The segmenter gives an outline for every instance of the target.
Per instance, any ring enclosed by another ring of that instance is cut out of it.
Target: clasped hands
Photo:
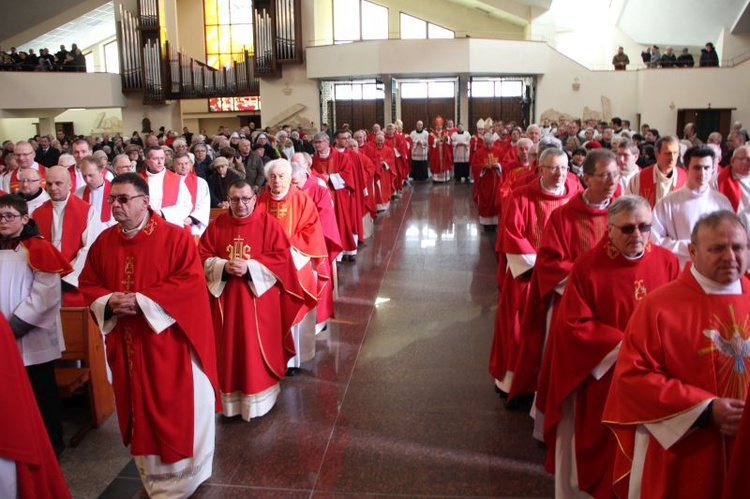
[[[107,304],[108,307],[115,316],[130,316],[137,315],[140,310],[136,298],[136,294],[131,292],[113,292]]]
[[[240,277],[244,276],[248,272],[247,261],[239,258],[235,258],[227,261],[224,267],[224,271],[226,274]]]

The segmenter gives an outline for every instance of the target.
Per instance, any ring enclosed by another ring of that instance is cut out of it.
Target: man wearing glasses
[[[648,293],[677,278],[679,271],[677,258],[670,252],[649,242],[652,216],[650,206],[644,198],[630,195],[618,198],[609,205],[607,212],[608,229],[605,235],[594,248],[580,256],[573,266],[558,310],[555,326],[551,328],[545,358],[550,358],[548,373],[538,391],[546,394],[544,436],[547,447],[546,470],[555,474],[556,497],[612,497],[613,468],[617,445],[613,433],[600,422],[611,382],[613,369],[623,338],[625,327],[636,306]]]
[[[273,408],[280,392],[280,380],[284,377],[288,359],[294,355],[294,345],[289,331],[303,304],[303,292],[296,274],[289,240],[280,224],[269,214],[256,208],[257,198],[252,185],[243,178],[231,183],[228,190],[229,212],[221,215],[210,223],[200,242],[200,257],[203,263],[209,291],[216,300],[214,311],[215,334],[218,340],[219,378],[222,412],[225,417],[239,416],[246,421],[265,415]]]
[[[54,374],[54,361],[60,357],[64,347],[59,312],[61,305],[61,278],[73,270],[61,254],[47,241],[42,238],[35,222],[29,218],[26,202],[17,195],[0,196],[0,282],[3,287],[0,296],[0,311],[7,318],[16,340],[52,445],[58,455],[64,448],[60,401]]]
[[[727,469],[733,467],[731,448],[739,449],[735,438],[745,407],[745,400],[749,387],[747,345],[750,340],[750,289],[744,275],[747,269],[748,235],[738,216],[730,211],[718,211],[699,218],[691,234],[689,250],[691,265],[684,268],[676,280],[648,293],[635,310],[628,323],[614,371],[602,419],[616,434],[618,444],[614,464],[614,491],[618,497],[721,497]],[[745,479],[743,492],[722,497],[745,497],[747,489],[747,468],[743,468]]]
[[[654,222],[652,232],[652,240],[657,244],[670,250],[679,258],[681,268],[690,260],[688,247],[693,227],[701,216],[719,210],[735,211],[727,197],[710,187],[710,183],[715,157],[715,150],[703,145],[690,147],[684,154],[684,161],[687,166],[687,181],[683,187],[670,193],[657,203],[654,209]]]
[[[19,190],[16,192],[26,201],[28,209],[28,214],[32,215],[35,210],[50,199],[47,193],[42,187],[42,177],[39,171],[32,168],[24,168],[18,170],[18,176]]]
[[[607,230],[607,209],[612,199],[619,194],[619,170],[614,153],[607,149],[597,149],[588,153],[583,166],[586,189],[552,212],[543,232],[530,287],[529,296],[521,323],[521,346],[515,365],[509,400],[520,394],[532,394],[537,388],[537,378],[542,385],[548,358],[542,363],[542,354],[547,336],[556,319],[555,311],[565,288],[574,263],[580,255],[596,246]],[[535,404],[535,422],[534,437],[542,441],[544,401],[538,393]]]
[[[189,232],[168,223],[149,207],[149,186],[139,174],[125,173],[113,179],[108,201],[118,225],[104,231],[90,248],[87,261],[79,280],[79,288],[105,337],[107,360],[112,372],[112,380],[123,442],[129,446],[149,497],[186,497],[191,495],[201,483],[211,476],[214,448],[217,375],[214,339],[205,278],[194,241]]]
[[[513,191],[506,204],[501,228],[498,232],[496,249],[505,256],[507,263],[498,269],[499,293],[496,325],[490,360],[490,371],[501,394],[507,395],[510,390],[521,334],[520,321],[526,303],[544,228],[552,212],[569,201],[579,190],[577,181],[568,186],[566,182],[568,175],[567,155],[562,149],[550,148],[543,151],[540,160],[540,176],[534,181]],[[492,134],[486,134],[490,139]]]

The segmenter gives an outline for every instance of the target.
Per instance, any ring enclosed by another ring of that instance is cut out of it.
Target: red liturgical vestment
[[[546,349],[544,363],[549,365],[549,376],[540,380],[539,398],[546,400],[544,434],[547,450],[547,471],[555,472],[556,450],[565,455],[575,449],[578,489],[595,497],[611,497],[613,464],[616,447],[615,436],[600,422],[611,380],[616,351],[623,338],[623,333],[636,304],[657,288],[675,279],[679,272],[678,260],[671,252],[647,242],[643,255],[637,259],[628,259],[616,249],[606,234],[594,249],[580,256],[574,265],[556,314],[557,320],[551,327]],[[572,435],[564,435],[565,431],[558,431],[558,424],[564,417],[571,417],[574,430]],[[564,405],[569,400],[574,403],[573,415],[566,415]],[[565,439],[561,446],[571,450],[555,449],[561,438]]]
[[[746,352],[750,334],[750,281],[741,279],[741,294],[707,294],[688,265],[676,280],[651,293],[639,304],[629,322],[615,369],[602,420],[613,430],[618,442],[614,471],[614,486],[619,497],[627,497],[631,473],[641,476],[641,498],[670,497],[720,497],[735,438],[723,436],[714,424],[694,426],[697,417],[711,398],[724,397],[745,400],[748,390],[750,360]],[[637,467],[642,462],[642,475]]]
[[[114,292],[140,293],[163,308],[176,321],[159,333],[155,333],[142,313],[134,316],[119,316],[114,327],[106,336],[107,359],[111,370],[120,428],[125,445],[131,445],[132,455],[159,455],[163,463],[171,463],[193,456],[194,427],[192,353],[215,389],[218,387],[215,349],[210,310],[204,274],[194,241],[189,233],[169,223],[150,210],[150,220],[133,238],[126,238],[118,225],[104,231],[90,248],[87,263],[80,277],[80,289],[89,304]]]
[[[222,396],[235,393],[250,395],[262,392],[284,377],[287,360],[295,354],[290,329],[303,303],[303,292],[296,274],[288,238],[279,224],[269,214],[256,210],[245,218],[235,218],[229,213],[223,214],[210,224],[200,241],[200,259],[205,262],[213,257],[222,260],[241,259],[257,263],[259,273],[272,273],[275,281],[269,288],[248,278],[229,275],[215,291],[210,281],[209,287],[218,300],[223,320],[217,321],[216,340],[219,362],[219,377]],[[223,264],[216,269],[221,273]]]

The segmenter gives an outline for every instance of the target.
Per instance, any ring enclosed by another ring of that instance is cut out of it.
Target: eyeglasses
[[[143,195],[136,195],[132,196],[122,195],[109,195],[106,200],[108,204],[112,204],[116,201],[121,205],[127,204],[131,200],[136,198],[145,197],[147,196]]]
[[[0,214],[0,221],[12,222],[15,219],[22,216],[19,214],[7,213],[4,213]]]
[[[596,177],[604,181],[617,180],[621,177],[619,172],[604,172],[606,173],[593,174],[590,176]]]
[[[23,184],[30,183],[40,182],[41,179],[19,179],[18,182]]]
[[[569,168],[568,166],[542,166],[542,168],[546,170],[554,173],[563,172],[567,172]]]
[[[611,225],[621,231],[624,234],[629,235],[634,233],[637,228],[640,233],[650,232],[653,224],[641,223],[639,224],[629,224],[622,226]]]
[[[255,198],[256,197],[233,197],[228,199],[231,203],[236,205],[241,203],[245,205],[247,205],[251,203]]]

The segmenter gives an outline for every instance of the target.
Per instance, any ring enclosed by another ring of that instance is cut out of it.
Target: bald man
[[[97,211],[88,203],[71,194],[71,180],[69,170],[60,166],[55,166],[47,170],[46,189],[49,199],[35,210],[32,217],[36,222],[43,237],[53,244],[70,264],[74,271],[63,278],[63,306],[86,306],[78,290],[78,278],[83,268],[89,248],[103,228]]]

